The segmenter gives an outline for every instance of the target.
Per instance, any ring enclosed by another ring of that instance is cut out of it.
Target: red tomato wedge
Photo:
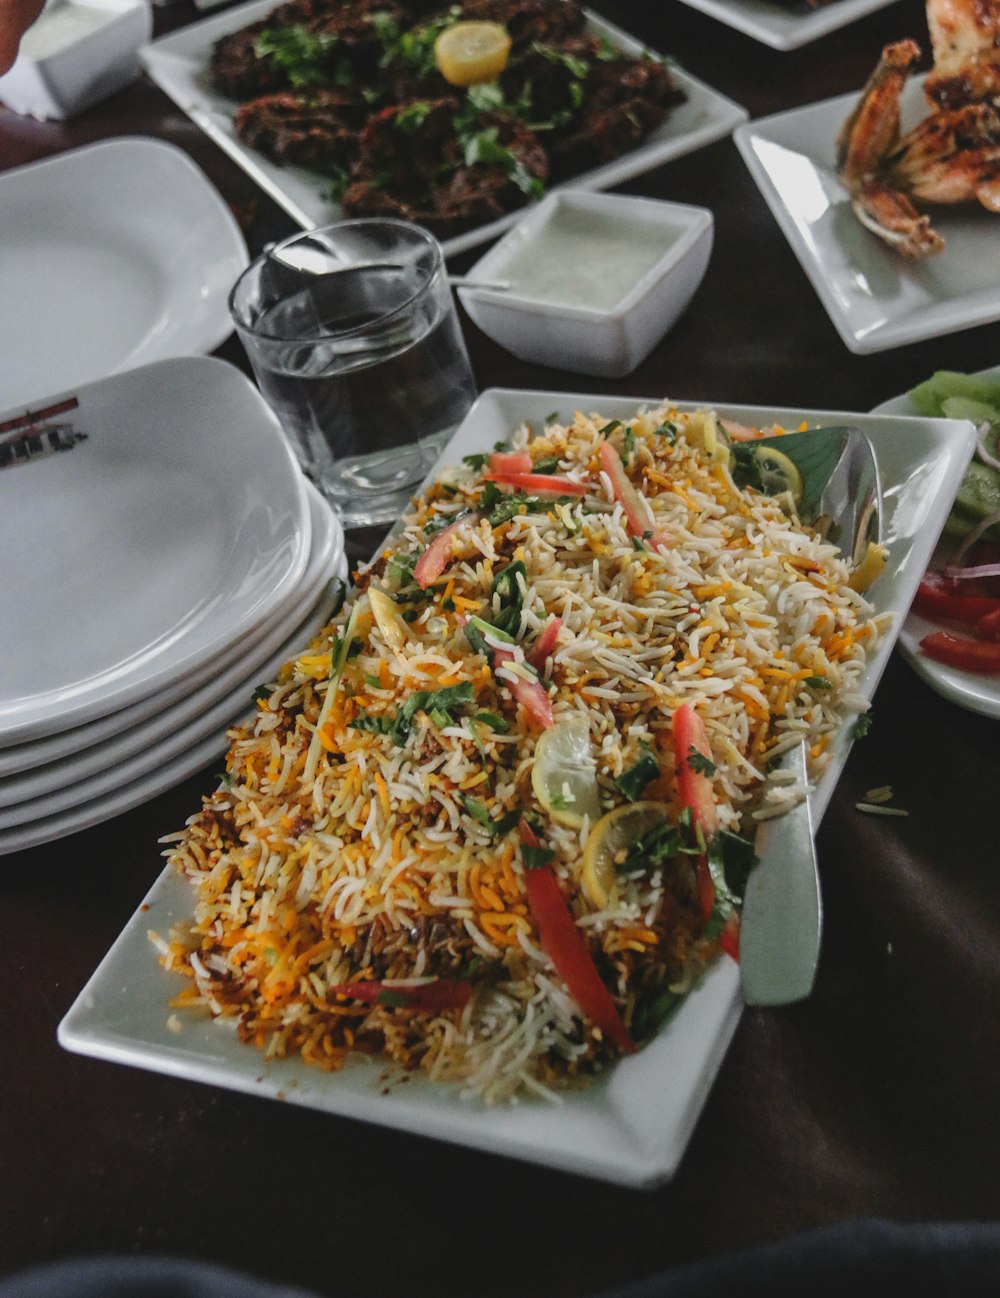
[[[527,662],[537,670],[541,671],[549,655],[556,644],[562,624],[561,619],[553,614],[546,623],[527,657]]]
[[[554,475],[530,473],[530,472],[494,471],[492,467],[483,476],[484,480],[493,482],[499,485],[505,485],[527,492],[582,496],[587,494],[589,489],[587,485]]]
[[[674,712],[673,729],[678,788],[682,805],[690,809],[695,824],[699,826],[705,839],[710,839],[718,830],[718,817],[711,780],[705,772],[691,766],[692,751],[711,761],[711,750],[704,724],[699,716],[690,705],[684,704]],[[710,917],[715,903],[716,892],[707,857],[704,853],[698,859],[696,870],[700,906],[706,920]]]
[[[938,631],[925,636],[920,642],[920,651],[929,657],[946,665],[974,672],[989,673],[1000,673],[1000,643],[984,639],[976,640],[945,631]]]
[[[551,701],[544,687],[532,671],[533,679],[529,679],[514,672],[505,673],[501,679],[514,697],[524,708],[530,720],[543,730],[555,724]],[[519,664],[519,655],[515,649],[499,645],[492,648],[494,668],[507,664]]]
[[[599,452],[602,468],[610,480],[614,497],[624,510],[629,532],[634,537],[647,540],[652,549],[667,545],[667,539],[653,529],[648,504],[629,479],[619,453],[609,441],[605,440],[601,444]]]
[[[718,829],[718,818],[711,780],[705,772],[692,767],[690,757],[692,749],[711,763],[712,758],[711,749],[704,723],[690,704],[683,704],[674,712],[673,729],[678,784],[682,805],[691,809],[693,818],[706,838],[712,837]]]
[[[1000,609],[996,609],[980,619],[975,628],[976,636],[983,641],[1000,642]]]
[[[533,461],[530,453],[526,448],[519,451],[509,452],[494,451],[489,458],[489,472],[494,474],[525,473],[531,473],[533,468]]]
[[[547,864],[525,870],[525,887],[530,909],[538,929],[542,945],[573,998],[585,1016],[624,1052],[634,1052],[636,1047],[607,988],[603,983],[554,873]],[[526,823],[521,821],[522,840],[535,848],[542,845]]]
[[[457,533],[478,521],[478,514],[466,514],[442,530],[431,542],[414,565],[414,579],[421,588],[425,589],[440,577],[454,556],[453,546]]]
[[[380,1003],[428,1013],[450,1009],[461,1009],[466,1005],[472,994],[472,984],[466,981],[440,979],[433,982],[411,986],[403,986],[377,981],[368,981],[336,985],[331,990],[343,996],[372,1004]]]
[[[973,626],[986,615],[1000,609],[1000,598],[957,590],[957,584],[936,573],[927,573],[920,582],[912,607],[916,613],[936,621],[944,621]]]

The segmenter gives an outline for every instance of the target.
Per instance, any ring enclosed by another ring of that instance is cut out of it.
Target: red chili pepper
[[[624,1052],[634,1052],[636,1047],[607,988],[602,981],[553,871],[546,863],[525,871],[525,888],[530,909],[538,929],[542,945],[574,1000],[584,1015]],[[540,840],[523,818],[520,824],[521,840],[531,847],[541,847]]]
[[[433,982],[411,986],[401,986],[374,980],[336,985],[330,989],[343,996],[372,1004],[398,1005],[399,1007],[429,1013],[450,1009],[461,1009],[466,1005],[472,994],[472,984],[466,981],[446,979],[439,979]]]
[[[699,716],[690,705],[685,704],[676,709],[673,719],[673,729],[678,789],[682,805],[691,810],[693,820],[706,840],[712,837],[718,830],[718,817],[711,780],[705,772],[691,766],[691,750],[711,762],[711,748],[704,724]],[[705,919],[710,918],[715,902],[716,892],[706,853],[697,859],[696,874],[700,904]]]
[[[559,476],[527,472],[495,471],[491,469],[483,475],[484,480],[530,492],[554,493],[561,495],[586,495],[589,489],[587,485]]]
[[[1000,609],[1000,598],[969,592],[957,593],[957,584],[935,573],[927,573],[920,582],[912,607],[915,612],[934,621],[952,622],[964,625],[973,626],[986,615]]]
[[[983,673],[1000,673],[1000,643],[959,636],[947,631],[938,631],[925,636],[920,642],[920,651],[930,658],[956,668]]]

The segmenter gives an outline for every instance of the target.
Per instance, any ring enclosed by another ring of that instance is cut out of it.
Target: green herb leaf
[[[641,753],[635,763],[614,780],[614,784],[631,803],[640,799],[646,786],[660,774],[659,763],[648,744],[643,744]]]
[[[687,763],[691,771],[711,777],[716,774],[717,765],[692,745],[688,750]]]
[[[521,843],[522,856],[525,868],[530,869],[540,868],[546,865],[553,859],[555,854],[553,850],[549,848]]]

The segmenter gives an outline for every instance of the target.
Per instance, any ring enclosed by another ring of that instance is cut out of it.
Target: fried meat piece
[[[357,155],[359,130],[364,120],[366,109],[362,99],[342,90],[311,89],[305,92],[286,91],[259,97],[242,105],[234,116],[234,129],[241,140],[280,165],[291,164],[308,167],[326,174],[336,174],[350,168]]]
[[[562,180],[608,161],[636,146],[665,119],[670,107],[686,99],[664,63],[652,58],[615,57],[598,38],[579,36],[554,44],[539,44],[512,62],[500,80],[507,102],[530,102],[532,120],[551,124],[544,137],[550,160],[552,180]]]
[[[462,20],[490,21],[502,24],[510,35],[514,52],[526,48],[536,41],[546,42],[561,41],[582,31],[585,24],[585,13],[576,0],[566,0],[556,5],[549,0],[464,0],[462,7]]]
[[[535,183],[542,186],[548,178],[548,156],[534,134],[517,119],[502,113],[483,113],[476,123],[478,137],[490,142],[483,161],[470,163],[455,128],[456,101],[447,98],[419,106],[418,116],[413,116],[413,105],[390,107],[374,117],[362,134],[360,154],[354,170],[353,181],[341,201],[347,215],[390,215],[422,224],[441,237],[449,237],[523,206],[527,197],[525,189]]]

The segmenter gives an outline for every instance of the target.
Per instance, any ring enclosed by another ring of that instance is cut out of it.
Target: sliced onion
[[[945,571],[945,575],[950,575],[954,569],[963,569],[967,576],[971,570],[964,569],[962,562],[965,556],[982,536],[993,526],[1000,522],[1000,510],[989,515],[982,520],[963,539],[952,556],[951,563]]]
[[[1000,460],[987,449],[986,440],[994,426],[989,421],[985,421],[978,427],[977,444],[977,454],[979,459],[988,466],[1000,472]]]

